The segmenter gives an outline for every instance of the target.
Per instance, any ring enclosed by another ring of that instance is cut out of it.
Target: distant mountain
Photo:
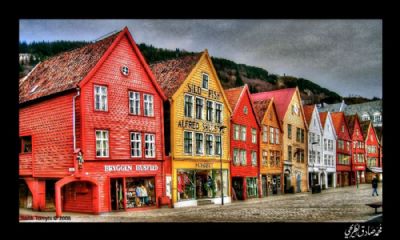
[[[247,83],[251,92],[254,93],[292,87],[298,87],[301,93],[302,98],[306,104],[318,103],[322,101],[328,103],[333,103],[340,102],[343,98],[337,93],[324,88],[310,80],[291,76],[282,76],[270,73],[265,69],[253,66],[249,66],[244,64],[239,64],[227,59],[211,57],[223,87],[226,89],[242,85]],[[28,44],[24,42],[20,43],[20,53],[29,53],[42,60],[62,52],[74,49],[89,43],[88,42],[66,41],[58,41],[56,42],[35,42]],[[156,62],[183,56],[197,54],[194,52],[190,52],[179,49],[172,50],[154,47],[141,42],[138,47],[149,64]],[[27,74],[28,70],[32,69],[35,63],[25,64],[20,66],[20,76]]]

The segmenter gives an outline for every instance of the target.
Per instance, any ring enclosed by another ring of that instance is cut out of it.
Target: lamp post
[[[221,184],[221,204],[224,205],[224,201],[223,188],[223,182],[222,165],[222,130],[228,127],[224,126],[221,126],[219,127],[220,139],[220,145],[219,149],[220,153],[219,156],[220,154],[220,168]]]

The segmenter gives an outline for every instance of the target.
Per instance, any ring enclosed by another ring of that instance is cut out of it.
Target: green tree
[[[236,70],[235,79],[235,86],[240,86],[244,85],[242,78],[241,79],[240,75],[238,67]]]

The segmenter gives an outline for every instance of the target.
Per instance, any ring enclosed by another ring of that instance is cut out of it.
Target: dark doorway
[[[232,177],[232,182],[233,188],[236,194],[237,200],[244,200],[243,191],[243,178],[238,177],[234,177],[233,179]]]
[[[110,182],[110,188],[111,204],[111,208],[113,211],[122,210],[124,209],[124,198],[123,179],[121,178],[112,178]]]
[[[32,195],[24,179],[19,179],[19,207],[22,208],[32,208]]]
[[[266,197],[267,195],[267,177],[266,175],[262,175],[262,191],[263,197]]]
[[[208,177],[208,171],[199,171],[197,172],[196,173],[196,198],[199,199],[204,198],[208,198],[208,192],[206,189],[205,185],[209,183],[207,183]]]
[[[52,180],[46,180],[45,183],[45,189],[46,195],[45,199],[46,203],[46,210],[55,211],[55,185],[58,180],[50,179]]]
[[[301,176],[299,173],[296,178],[296,188],[297,186],[296,191],[297,192],[301,192]]]

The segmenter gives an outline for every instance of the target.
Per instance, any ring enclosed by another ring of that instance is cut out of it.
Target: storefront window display
[[[247,196],[250,197],[256,197],[258,193],[257,184],[257,178],[249,178],[245,179],[247,180]]]
[[[204,198],[211,198],[220,197],[221,193],[221,178],[219,170],[189,170],[187,169],[183,170],[181,169],[177,171],[177,181],[178,201],[192,200]],[[227,170],[223,170],[223,178],[224,196],[227,196],[228,190],[228,175]]]
[[[127,203],[126,208],[133,208],[150,206],[154,206],[156,203],[155,189],[155,185],[154,178],[126,178],[126,183]]]

